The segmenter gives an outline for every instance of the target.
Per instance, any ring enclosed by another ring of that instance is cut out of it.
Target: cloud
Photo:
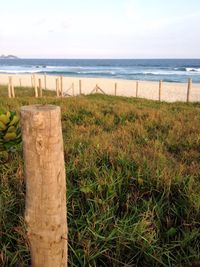
[[[143,1],[142,3],[142,1],[134,0],[125,0],[125,11],[126,17],[131,19],[134,18],[138,20],[138,19],[141,20],[143,16],[143,10],[144,0]]]
[[[62,29],[66,30],[70,28],[71,22],[70,20],[62,20],[60,24]]]
[[[200,15],[200,11],[194,12],[184,13],[182,9],[178,10],[172,10],[172,13],[167,12],[164,10],[170,7],[168,5],[173,3],[163,3],[162,10],[158,4],[157,0],[152,0],[151,2],[146,0],[141,1],[137,0],[125,0],[125,19],[127,26],[129,23],[129,29],[130,33],[137,34],[145,34],[149,35],[153,33],[171,29],[173,31],[180,23],[185,24],[190,23],[191,19],[199,19]]]
[[[55,16],[53,21],[51,17],[48,17],[44,18],[40,18],[36,20],[33,21],[32,26],[33,29],[43,33],[46,32],[52,33],[57,32],[57,33],[59,32],[66,31],[70,28],[71,24],[71,20],[69,19],[57,17],[56,19]],[[39,30],[38,28],[39,26]]]
[[[40,26],[45,24],[46,22],[46,18],[41,18],[35,22],[35,26],[36,25]]]

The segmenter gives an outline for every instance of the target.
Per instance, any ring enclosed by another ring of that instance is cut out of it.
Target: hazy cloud
[[[199,52],[200,40],[199,30],[200,20],[200,1],[194,0],[187,1],[179,0],[170,0],[166,1],[156,0],[107,0],[95,1],[90,0],[84,1],[81,0],[69,1],[64,0],[50,1],[33,0],[35,1],[19,0],[15,1],[9,0],[1,2],[0,31],[0,53],[8,54],[13,53],[19,56],[64,57],[163,57],[173,57],[182,55],[185,57],[196,57],[200,56]]]

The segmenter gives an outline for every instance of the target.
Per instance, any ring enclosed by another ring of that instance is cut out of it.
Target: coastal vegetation
[[[178,266],[192,267],[199,266],[200,257],[200,103],[167,103],[131,98],[100,95],[93,95],[63,98],[56,98],[55,92],[45,91],[43,98],[34,98],[34,91],[29,88],[16,88],[17,99],[7,99],[7,88],[2,86],[0,90],[0,112],[15,111],[19,113],[21,106],[38,103],[60,105],[62,112],[62,121],[66,170],[68,222],[69,232],[69,266],[93,266],[125,267]],[[22,146],[18,145],[17,149],[10,152],[7,161],[2,159],[0,163],[0,228],[0,266],[16,266],[25,267],[30,265],[30,258],[24,222],[25,194],[25,180],[23,166]]]

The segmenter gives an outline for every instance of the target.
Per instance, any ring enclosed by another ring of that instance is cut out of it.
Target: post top
[[[21,111],[36,112],[46,112],[60,110],[60,107],[55,105],[47,105],[37,104],[35,105],[31,105],[23,106],[21,107]]]

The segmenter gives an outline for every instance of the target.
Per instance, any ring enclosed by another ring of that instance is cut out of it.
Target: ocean
[[[188,78],[192,78],[194,83],[200,83],[200,59],[0,59],[0,73],[19,74],[37,73],[39,74],[58,75],[80,77],[97,77],[134,80],[144,80],[155,81],[162,80],[166,82],[181,82],[179,83],[187,82]]]

